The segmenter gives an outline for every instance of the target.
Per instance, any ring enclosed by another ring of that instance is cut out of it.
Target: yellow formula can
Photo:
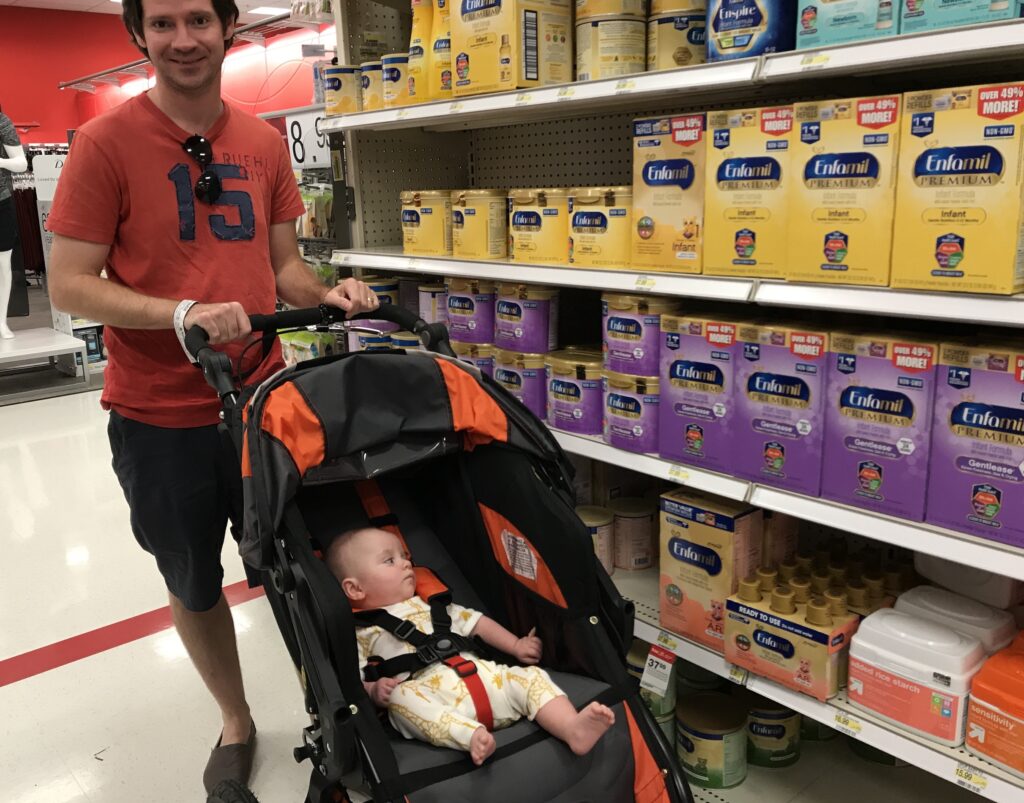
[[[452,192],[452,221],[453,255],[460,258],[484,260],[493,259],[504,259],[507,255],[508,236],[507,231],[507,194],[504,190],[482,189],[478,190],[458,190]]]
[[[362,111],[378,110],[383,108],[382,61],[363,62],[360,66],[361,104]]]
[[[360,111],[359,90],[360,72],[358,67],[347,65],[334,65],[324,69],[323,75],[325,98],[325,110],[328,117]]]
[[[647,26],[647,71],[669,69],[703,63],[706,61],[706,10],[701,7],[685,11],[676,11],[666,14],[650,17]]]
[[[383,104],[384,108],[389,108],[409,105],[411,101],[408,89],[408,73],[409,57],[407,53],[396,53],[385,55],[382,59],[382,72]]]
[[[570,190],[569,205],[570,222],[569,263],[582,267],[624,268],[630,264],[632,217],[632,186],[627,186],[610,187],[580,188]]]
[[[568,203],[569,189],[518,189],[509,192],[511,249],[513,258],[518,261],[540,264],[565,264],[568,259],[569,224]]]
[[[452,251],[451,216],[450,191],[403,191],[401,195],[402,210],[401,215],[404,253],[425,256],[450,256]]]
[[[646,19],[642,16],[627,16],[618,14],[591,17],[576,23],[576,60],[577,80],[582,81],[619,76],[643,72],[646,64]]]
[[[706,5],[699,0],[651,0],[650,7],[650,17],[655,17],[667,14],[692,13],[698,8],[703,12]]]
[[[596,16],[613,15],[646,16],[646,0],[575,0],[576,18],[578,22]]]

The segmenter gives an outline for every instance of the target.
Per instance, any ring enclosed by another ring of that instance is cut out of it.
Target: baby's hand
[[[532,628],[530,632],[525,636],[517,639],[513,648],[513,655],[521,664],[538,664],[542,655],[542,642],[540,638],[534,635],[536,628]]]
[[[372,689],[370,694],[371,698],[376,705],[380,707],[386,707],[394,690],[398,686],[398,681],[394,678],[381,678],[373,683]]]

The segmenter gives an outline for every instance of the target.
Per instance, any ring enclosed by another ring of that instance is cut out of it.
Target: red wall
[[[37,122],[42,125],[26,134],[19,132],[23,142],[66,142],[66,129],[76,127],[82,122],[78,105],[78,91],[57,89],[56,84],[138,59],[142,55],[130,43],[119,15],[14,7],[0,5],[0,107],[15,122]]]

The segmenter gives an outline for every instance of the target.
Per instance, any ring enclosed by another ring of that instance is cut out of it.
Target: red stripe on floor
[[[5,686],[165,630],[172,626],[170,607],[163,607],[70,638],[35,650],[0,661],[0,687]],[[224,587],[223,592],[230,607],[251,600],[264,593],[261,587],[249,589],[246,580]]]

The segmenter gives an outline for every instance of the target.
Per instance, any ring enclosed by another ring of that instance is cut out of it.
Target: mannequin
[[[13,185],[11,174],[26,172],[28,164],[16,130],[10,118],[0,111],[0,339],[9,339],[15,337],[7,324],[7,313],[12,283],[12,259],[16,230],[15,208],[12,195]]]

